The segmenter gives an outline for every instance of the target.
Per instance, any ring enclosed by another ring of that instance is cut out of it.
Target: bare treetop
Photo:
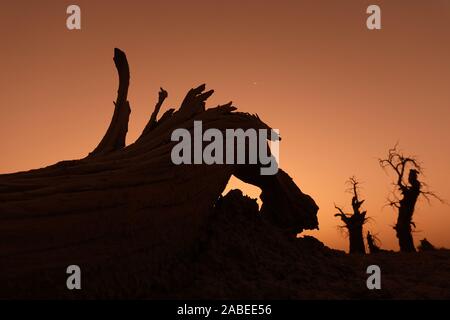
[[[383,159],[379,159],[380,166],[384,169],[390,169],[396,174],[396,180],[394,183],[395,188],[388,200],[388,204],[398,210],[398,215],[397,222],[394,228],[396,232],[399,242],[401,251],[415,251],[412,234],[412,227],[416,228],[413,220],[413,216],[418,198],[422,196],[428,200],[432,197],[442,201],[434,192],[430,191],[428,187],[424,182],[419,180],[419,175],[423,174],[423,168],[415,156],[406,156],[399,150],[397,144],[393,148],[389,149],[387,157]]]

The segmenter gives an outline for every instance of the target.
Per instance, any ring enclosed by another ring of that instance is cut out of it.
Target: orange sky
[[[330,246],[347,250],[347,241],[336,228],[339,222],[334,216],[333,202],[349,208],[350,195],[345,193],[345,181],[353,174],[362,180],[368,215],[374,219],[367,227],[381,239],[383,248],[399,249],[392,226],[396,216],[391,209],[383,207],[392,179],[378,167],[377,159],[398,141],[403,150],[419,157],[425,168],[426,180],[441,197],[450,200],[449,140],[450,136],[450,0],[414,1],[278,1],[245,0],[171,1],[106,1],[16,0],[2,3],[0,10],[0,136],[0,172],[4,173],[45,166],[61,160],[83,157],[97,145],[109,124],[117,88],[117,77],[112,58],[114,46],[126,50],[131,70],[130,99],[132,110],[128,140],[130,144],[140,134],[150,115],[160,86],[168,90],[170,96],[164,108],[178,104],[188,89],[204,82],[216,91],[210,102],[211,106],[232,100],[242,111],[258,113],[263,120],[281,132],[281,167],[291,175],[303,191],[313,196],[319,206],[320,231],[311,233]],[[418,229],[414,239],[426,237],[435,245],[450,247],[450,206],[434,202],[431,206],[421,200],[415,219]],[[380,4],[382,11],[382,31],[370,31],[365,28],[366,9],[369,4]],[[66,7],[77,3],[82,9],[82,31],[68,31],[65,25]],[[245,187],[249,195],[258,196],[257,189]]]

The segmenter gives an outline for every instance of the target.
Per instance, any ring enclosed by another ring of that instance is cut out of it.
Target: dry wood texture
[[[255,115],[237,112],[231,103],[207,109],[204,104],[213,91],[205,91],[204,85],[189,91],[178,110],[170,109],[157,121],[157,115],[168,92],[162,89],[153,114],[141,137],[133,144],[125,147],[125,139],[130,111],[127,95],[129,80],[128,62],[124,53],[116,48],[114,58],[119,75],[119,88],[112,121],[101,143],[84,159],[60,162],[45,168],[0,176],[0,280],[14,288],[16,282],[37,281],[36,275],[50,276],[54,269],[64,277],[67,265],[76,264],[88,269],[98,265],[104,265],[143,250],[149,252],[153,257],[156,265],[188,250],[198,238],[210,212],[232,175],[262,188],[262,203],[261,214],[268,221],[292,234],[317,227],[317,207],[312,198],[302,193],[289,176],[281,170],[275,176],[259,176],[258,166],[230,165],[174,165],[170,159],[171,150],[175,143],[171,141],[171,134],[175,128],[193,129],[193,120],[202,120],[204,129],[215,128],[222,130],[229,128],[270,128]]]

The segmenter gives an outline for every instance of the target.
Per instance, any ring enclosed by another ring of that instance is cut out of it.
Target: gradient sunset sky
[[[210,99],[210,106],[233,101],[240,111],[256,113],[273,128],[278,128],[283,138],[280,148],[281,167],[291,175],[302,190],[312,196],[319,205],[320,230],[310,233],[331,247],[347,249],[347,241],[337,229],[340,222],[335,216],[334,202],[350,210],[351,195],[345,192],[347,179],[354,174],[363,182],[362,197],[366,199],[365,208],[372,220],[366,227],[380,238],[383,248],[398,249],[394,231],[396,213],[384,205],[393,179],[379,167],[378,162],[397,141],[405,153],[417,156],[424,165],[426,182],[444,199],[450,200],[450,0],[410,1],[239,0],[177,1],[169,0],[87,1],[35,0],[2,1],[0,8],[0,151],[0,174],[42,167],[66,159],[85,157],[100,141],[111,119],[118,81],[112,58],[114,46],[127,52],[131,73],[129,100],[132,108],[127,143],[132,143],[142,131],[153,109],[160,85],[170,93],[162,111],[179,104],[189,88],[205,83],[217,93]],[[437,246],[450,247],[450,206],[436,201],[430,205],[422,199],[417,206],[415,242],[425,237]],[[382,30],[370,31],[366,28],[366,7],[377,3],[382,9]],[[71,3],[81,6],[82,31],[69,31],[66,27],[66,9]],[[253,198],[259,195],[257,188],[244,186],[233,178],[231,187],[242,187]]]

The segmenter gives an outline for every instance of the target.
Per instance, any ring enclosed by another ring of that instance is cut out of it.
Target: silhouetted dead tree
[[[188,255],[194,250],[210,217],[211,211],[232,175],[261,188],[261,217],[269,224],[293,234],[318,227],[317,213],[318,207],[312,198],[301,191],[289,175],[280,168],[276,175],[265,176],[260,174],[261,163],[249,165],[173,164],[171,152],[176,143],[171,137],[174,130],[182,128],[194,137],[194,121],[202,121],[203,130],[214,128],[224,133],[229,129],[272,129],[256,115],[240,112],[230,103],[207,109],[205,104],[214,91],[205,91],[205,84],[189,90],[180,107],[166,111],[159,120],[157,116],[167,95],[162,88],[156,106],[142,135],[132,144],[125,146],[130,109],[127,97],[130,74],[126,54],[117,48],[114,52],[114,60],[119,76],[119,87],[111,124],[96,149],[83,159],[64,161],[44,168],[0,176],[0,297],[11,296],[5,293],[18,292],[17,285],[21,285],[27,293],[31,286],[52,292],[67,280],[53,277],[56,273],[64,277],[67,266],[76,263],[82,265],[84,270],[103,270],[90,273],[94,278],[102,277],[101,283],[115,284],[115,273],[107,271],[113,262],[121,263],[120,272],[132,274],[139,255],[146,251],[154,262],[146,267],[148,273],[157,277],[165,264],[178,263],[181,256]],[[110,287],[105,287],[105,292],[113,292]]]
[[[342,227],[346,228],[348,232],[350,245],[349,253],[365,253],[365,249],[363,235],[363,225],[367,220],[366,215],[366,211],[361,212],[361,207],[365,200],[359,200],[358,190],[359,188],[359,183],[355,177],[351,177],[347,183],[351,185],[350,191],[353,195],[352,199],[352,203],[353,213],[351,214],[344,213],[343,209],[335,205],[335,208],[340,212],[336,214],[335,213],[335,217],[340,217],[344,224]]]
[[[425,238],[421,240],[420,241],[420,245],[419,243],[418,250],[421,251],[433,251],[437,249]]]
[[[381,251],[380,247],[376,244],[377,240],[376,237],[371,234],[370,231],[368,231],[367,236],[367,240],[369,251],[369,253],[373,254],[374,253],[378,253]]]
[[[397,145],[389,151],[386,159],[379,159],[380,166],[384,169],[388,168],[395,173],[396,177],[394,184],[396,188],[393,192],[392,198],[388,198],[388,204],[398,210],[397,224],[393,227],[396,231],[396,235],[399,241],[400,250],[406,252],[415,252],[415,248],[412,233],[412,227],[416,228],[413,220],[413,216],[418,198],[421,194],[429,201],[431,196],[442,201],[432,192],[427,190],[426,184],[418,180],[418,176],[423,172],[422,168],[415,157],[406,157],[398,150]],[[404,180],[406,175],[408,176],[407,181]]]

